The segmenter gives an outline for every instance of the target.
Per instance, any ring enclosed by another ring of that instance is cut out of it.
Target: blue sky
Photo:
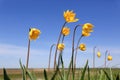
[[[108,50],[113,57],[113,59],[111,62],[107,62],[107,66],[110,67],[120,67],[120,65],[116,65],[120,63],[120,57],[119,59],[120,53],[120,23],[119,25],[120,17],[120,1],[118,0],[73,0],[69,1],[65,0],[50,0],[52,1],[46,0],[0,0],[0,68],[6,67],[7,68],[19,68],[19,59],[21,59],[22,63],[25,64],[26,62],[27,49],[28,41],[28,34],[29,28],[34,27],[40,29],[42,33],[41,34],[39,38],[35,41],[31,41],[31,47],[30,56],[29,67],[34,68],[44,68],[48,66],[48,58],[50,46],[54,43],[56,43],[61,27],[65,21],[63,17],[63,12],[67,10],[72,10],[76,13],[76,17],[79,18],[79,21],[75,23],[68,23],[66,26],[70,27],[71,31],[70,35],[66,37],[64,42],[66,47],[63,54],[64,62],[66,67],[68,67],[70,56],[71,58],[71,46],[73,30],[76,24],[83,24],[88,22],[93,24],[94,26],[94,32],[90,34],[92,35],[90,37],[86,37],[81,40],[81,43],[85,43],[88,49],[84,52],[80,51],[78,51],[77,62],[77,67],[83,67],[87,59],[89,60],[89,64],[91,68],[92,67],[92,63],[93,47],[97,46],[96,51],[97,52],[98,47],[101,52],[102,56],[98,59],[96,56],[96,67],[102,66],[104,63],[104,55],[106,50]],[[76,42],[81,33],[81,28],[78,28],[76,32]],[[52,53],[51,67],[53,67],[53,63],[54,53]]]

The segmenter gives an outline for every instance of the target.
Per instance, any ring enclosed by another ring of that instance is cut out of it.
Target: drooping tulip
[[[65,45],[63,43],[59,43],[57,47],[57,49],[61,51],[64,50]]]
[[[62,30],[62,34],[65,36],[69,35],[70,33],[70,28],[66,27],[65,26]]]
[[[90,23],[85,23],[82,28],[82,36],[90,36],[90,33],[93,32],[93,25]]]
[[[112,56],[108,55],[107,59],[109,60],[107,61],[111,61],[112,60]]]
[[[83,51],[87,50],[86,49],[86,45],[82,43],[81,45],[80,43],[79,49]]]
[[[101,56],[101,54],[99,50],[97,53],[97,57],[100,58]]]

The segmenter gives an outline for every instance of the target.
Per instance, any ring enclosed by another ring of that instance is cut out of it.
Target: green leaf
[[[45,68],[44,70],[44,76],[45,80],[48,80],[47,74]]]
[[[106,75],[108,80],[111,80],[107,72],[103,70],[105,74]]]
[[[62,69],[63,79],[66,80],[66,75],[64,67],[64,62],[62,56],[61,57]]]
[[[23,80],[26,80],[26,72],[22,65],[21,60],[19,60],[20,66],[22,70],[22,74]]]
[[[113,80],[113,77],[111,67],[110,70],[111,80]]]
[[[26,66],[23,66],[27,74],[30,79],[31,80],[37,80],[34,74],[35,73],[32,73],[28,70],[24,67]]]
[[[86,64],[83,70],[81,78],[78,80],[84,80],[85,74],[88,64],[88,59],[86,63]]]
[[[8,76],[5,68],[3,68],[4,80],[10,80],[9,76]]]
[[[90,70],[88,65],[88,80],[90,80]]]
[[[57,70],[56,68],[55,72],[52,77],[51,80],[54,80],[59,70],[58,65],[57,66]]]
[[[116,79],[116,80],[120,80],[119,75],[120,74],[117,74]]]
[[[104,76],[103,70],[100,70],[100,76],[99,80],[102,80],[103,78],[103,74]]]
[[[67,76],[66,74],[66,80],[68,80],[70,73],[72,62],[72,58],[69,65]]]

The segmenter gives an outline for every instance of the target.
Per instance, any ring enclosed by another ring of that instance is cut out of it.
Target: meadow
[[[84,77],[86,78],[84,80],[120,80],[120,69],[118,68],[113,68],[111,69],[112,73],[112,75],[113,79],[109,78],[111,79],[108,79],[106,75],[105,75],[103,71],[103,74],[101,74],[103,70],[109,75],[107,76],[111,76],[110,68],[90,68],[89,75],[90,73],[90,79],[88,79],[88,73],[87,75],[88,71],[86,71],[86,73]],[[22,70],[20,69],[6,69],[6,71],[10,79],[11,80],[23,80],[22,74]],[[37,77],[35,78],[38,80],[45,80],[44,75],[44,69],[29,69],[30,72],[35,74],[33,75]],[[73,80],[79,80],[79,76],[83,75],[82,74],[83,68],[76,68],[75,77],[75,79]],[[49,72],[47,68],[46,71],[48,76],[48,80],[50,80],[52,76],[54,73],[54,69],[50,69],[50,70]],[[3,76],[4,75],[3,70],[4,69],[0,69],[0,80],[5,80]],[[67,73],[68,69],[65,69],[65,73]],[[72,78],[72,73],[70,75]],[[55,79],[58,80],[60,79]],[[71,80],[73,79],[68,79]],[[62,70],[61,68],[60,70]],[[100,78],[101,75],[101,79]]]

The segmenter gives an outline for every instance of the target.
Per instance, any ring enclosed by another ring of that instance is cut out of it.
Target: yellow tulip
[[[91,23],[87,23],[83,25],[82,30],[82,36],[90,36],[90,32],[93,32],[92,28],[93,30],[93,25]]]
[[[58,49],[58,50],[62,51],[64,48],[65,47],[63,43],[59,43],[57,47]]]
[[[62,34],[65,36],[69,35],[70,31],[70,28],[66,27],[65,26],[62,30]]]
[[[102,57],[101,56],[101,54],[99,50],[97,53],[98,58]]]
[[[63,16],[64,16],[65,21],[69,23],[72,22],[76,22],[80,19],[75,18],[76,14],[72,11],[66,10],[68,11],[64,12]]]
[[[39,37],[40,33],[41,33],[39,29],[33,28],[31,28],[29,32],[29,39],[31,40],[35,40]]]
[[[107,57],[108,61],[110,61],[112,60],[112,56],[108,55],[108,59]]]
[[[85,37],[90,36],[90,33],[88,32],[82,31],[82,36],[87,36]]]
[[[84,44],[80,44],[79,49],[83,51],[87,50],[86,49],[86,45]]]

